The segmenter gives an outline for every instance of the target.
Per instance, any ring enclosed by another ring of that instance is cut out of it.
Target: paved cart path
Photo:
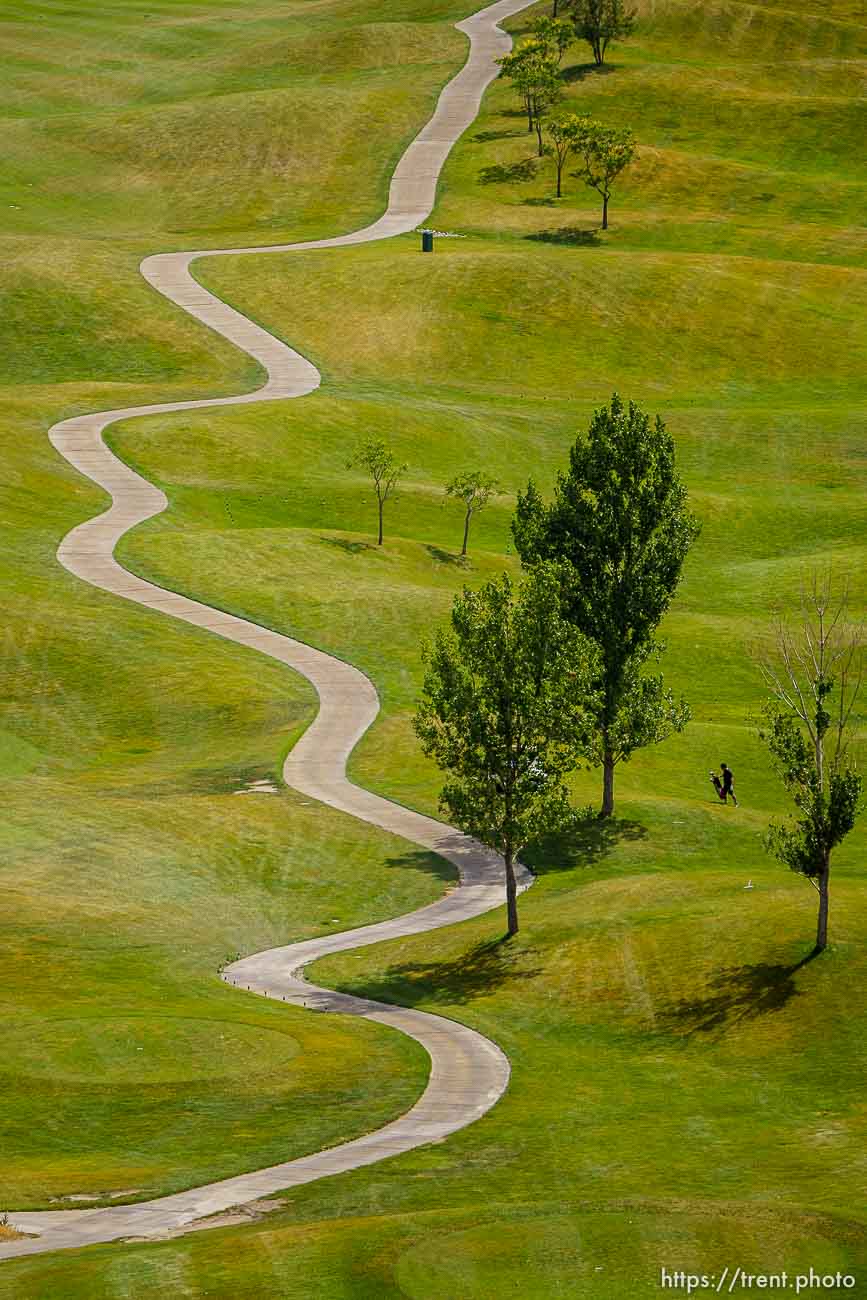
[[[226,398],[148,405],[81,416],[60,422],[49,431],[52,444],[79,471],[106,489],[113,499],[108,511],[70,531],[59,547],[58,558],[66,569],[94,586],[255,649],[290,666],[313,682],[319,696],[319,714],[285,761],[283,778],[294,789],[442,855],[458,867],[462,886],[431,906],[389,921],[256,954],[225,968],[226,981],[261,994],[323,1010],[363,1016],[400,1030],[422,1043],[432,1059],[429,1083],[420,1100],[402,1118],[354,1141],[265,1169],[129,1206],[48,1212],[9,1212],[14,1227],[39,1235],[0,1243],[0,1259],[128,1237],[157,1236],[271,1193],[374,1162],[446,1136],[479,1118],[496,1103],[508,1084],[510,1065],[498,1047],[480,1034],[442,1017],[319,989],[303,980],[302,968],[322,955],[426,931],[476,916],[503,904],[502,861],[468,836],[352,785],[345,774],[348,755],[378,714],[378,699],[372,683],[357,669],[297,641],[155,585],[125,571],[114,558],[115,545],[129,529],[167,508],[164,494],[119,460],[103,443],[102,432],[115,421],[137,416],[300,397],[319,387],[320,375],[309,361],[203,288],[189,273],[196,257],[331,248],[383,239],[414,230],[433,209],[438,176],[452,146],[477,115],[483,92],[497,73],[495,62],[511,45],[497,22],[527,7],[533,0],[499,0],[456,26],[471,40],[467,64],[442,91],[434,115],[403,155],[392,178],[386,214],[367,228],[332,239],[259,248],[159,254],[145,259],[140,271],[156,290],[259,361],[269,377],[256,392]]]

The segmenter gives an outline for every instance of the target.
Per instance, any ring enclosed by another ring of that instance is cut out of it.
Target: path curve
[[[139,269],[155,289],[257,360],[268,374],[263,388],[240,396],[148,405],[79,416],[54,425],[49,434],[52,444],[73,466],[112,495],[108,511],[76,527],[62,540],[57,556],[65,568],[91,585],[257,650],[301,672],[314,686],[321,701],[317,717],[285,760],[283,778],[294,789],[435,852],[457,866],[462,886],[432,905],[392,920],[255,954],[226,967],[222,978],[242,988],[316,1009],[362,1016],[396,1028],[421,1043],[431,1057],[431,1075],[423,1096],[404,1116],[371,1134],[315,1154],[150,1201],[101,1209],[10,1213],[11,1222],[22,1231],[40,1235],[0,1243],[0,1259],[131,1237],[157,1236],[264,1195],[372,1163],[441,1138],[473,1122],[493,1106],[507,1088],[510,1064],[499,1048],[477,1032],[445,1018],[320,989],[301,978],[302,967],[324,955],[437,928],[480,915],[503,904],[502,860],[468,836],[353,785],[346,776],[346,760],[379,711],[373,683],[354,667],[292,639],[145,581],[122,568],[112,553],[126,531],[166,509],[166,495],[118,459],[101,440],[104,429],[117,420],[139,416],[300,397],[319,387],[320,375],[309,361],[203,288],[191,277],[190,264],[199,257],[331,248],[383,239],[414,230],[434,207],[438,177],[451,147],[477,115],[484,91],[497,74],[495,60],[510,48],[510,39],[496,24],[527,7],[533,0],[499,0],[455,26],[471,40],[467,63],[442,91],[434,115],[404,153],[392,177],[386,214],[368,227],[337,238],[266,247],[160,254],[146,258]],[[529,886],[529,873],[522,872],[520,887]]]

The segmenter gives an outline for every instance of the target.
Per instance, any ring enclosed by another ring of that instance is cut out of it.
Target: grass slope
[[[0,420],[5,472],[0,486],[4,604],[0,752],[3,783],[0,1073],[4,1092],[0,1208],[62,1204],[65,1197],[124,1199],[186,1186],[334,1144],[402,1112],[422,1089],[428,1061],[414,1044],[382,1030],[275,1008],[221,986],[216,969],[231,955],[405,911],[442,894],[444,864],[288,793],[237,795],[257,779],[278,777],[281,757],[316,711],[308,684],[260,657],[93,591],[64,572],[54,559],[57,542],[74,524],[105,507],[105,497],[60,460],[45,437],[49,424],[67,414],[154,399],[239,391],[259,380],[247,360],[158,298],[137,274],[141,255],[180,244],[201,245],[331,229],[342,204],[360,220],[377,212],[392,157],[428,112],[437,88],[459,64],[464,43],[448,24],[449,6],[360,7],[352,3],[265,5],[164,3],[3,6],[0,39],[3,85]]]
[[[468,234],[422,259],[412,238],[342,252],[197,263],[202,280],[310,355],[324,371],[324,388],[301,402],[137,421],[113,431],[116,446],[171,494],[172,510],[123,542],[123,557],[141,572],[331,649],[369,671],[383,695],[384,716],[352,761],[356,779],[424,809],[436,808],[437,774],[418,756],[408,722],[420,674],[419,639],[448,610],[454,590],[514,564],[507,528],[515,491],[531,471],[546,488],[573,435],[615,386],[665,415],[677,438],[680,463],[704,528],[665,628],[667,677],[692,701],[695,719],[684,735],[638,757],[619,774],[618,821],[530,853],[540,879],[521,905],[524,930],[506,951],[499,917],[318,964],[317,979],[454,1016],[495,1037],[514,1064],[511,1091],[490,1116],[445,1144],[295,1192],[268,1222],[180,1240],[22,1262],[0,1273],[0,1295],[136,1296],[475,1297],[583,1295],[618,1300],[657,1295],[661,1266],[698,1272],[844,1270],[867,1278],[867,1231],[863,1211],[865,1108],[863,829],[838,855],[832,904],[833,950],[806,965],[815,916],[811,891],[764,857],[757,834],[783,802],[747,721],[762,692],[746,653],[776,599],[794,596],[804,567],[829,562],[852,573],[857,601],[864,602],[865,297],[862,134],[867,28],[856,4],[684,4],[645,5],[636,39],[613,50],[607,75],[592,74],[576,50],[568,74],[573,104],[636,127],[642,159],[612,204],[612,231],[600,236],[594,198],[572,181],[558,204],[506,87],[497,85],[447,168],[436,225]],[[344,468],[348,448],[370,430],[388,435],[411,470],[387,518],[387,547],[371,547],[372,506],[364,480]],[[461,520],[441,491],[453,470],[479,462],[501,477],[508,491],[474,524],[469,567],[457,563]],[[738,772],[739,811],[714,804],[705,771],[725,756]],[[576,797],[596,797],[598,776],[581,774]],[[328,856],[332,826],[314,809]]]

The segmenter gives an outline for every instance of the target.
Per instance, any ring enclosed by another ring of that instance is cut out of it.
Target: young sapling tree
[[[834,596],[830,577],[814,577],[809,591],[802,591],[800,626],[793,630],[782,617],[775,633],[775,653],[763,659],[761,669],[772,696],[764,707],[764,721],[759,733],[796,811],[785,823],[771,822],[764,843],[770,854],[812,882],[819,896],[815,953],[827,947],[831,853],[854,827],[861,805],[862,781],[849,754],[854,733],[854,712],[862,683],[863,661],[863,627],[853,626],[848,616],[848,591]]]
[[[464,529],[461,556],[467,555],[469,533],[472,516],[485,508],[493,495],[499,494],[500,486],[498,480],[485,474],[480,469],[457,474],[445,488],[445,494],[460,501],[465,507]]]
[[[543,121],[546,116],[562,97],[563,91],[563,81],[554,59],[546,55],[533,61],[528,67],[529,74],[532,78],[531,87],[531,106],[533,118],[533,126],[537,136],[538,157],[543,157],[545,150],[543,134]]]
[[[556,197],[562,197],[562,177],[568,160],[578,145],[580,138],[580,119],[572,115],[564,120],[548,119],[545,123],[545,130],[549,143],[547,148],[555,163],[556,177]]]
[[[588,117],[576,118],[574,151],[579,159],[579,165],[575,174],[600,195],[603,203],[601,228],[607,231],[609,202],[614,182],[621,173],[634,159],[638,147],[632,132],[627,129],[610,128]]]
[[[521,98],[528,119],[528,132],[536,131],[538,140],[539,156],[543,154],[541,118],[558,101],[562,94],[563,84],[556,60],[545,47],[537,41],[530,41],[498,60],[501,69],[500,76],[510,79]]]
[[[383,544],[383,515],[385,503],[400,479],[406,472],[408,465],[399,462],[393,450],[381,439],[369,437],[363,440],[347,463],[347,468],[360,468],[365,470],[371,479],[375,492],[378,508],[378,546]]]

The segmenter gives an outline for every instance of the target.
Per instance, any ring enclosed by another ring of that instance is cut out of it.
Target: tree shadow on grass
[[[470,138],[472,142],[484,143],[509,138],[516,138],[521,135],[526,134],[530,134],[516,129],[506,129],[504,130],[498,130],[482,131],[477,133]]]
[[[604,77],[615,73],[618,69],[616,65],[604,64],[600,67],[593,62],[572,65],[562,69],[562,79],[567,84],[573,84],[594,76]]]
[[[622,842],[637,842],[645,839],[648,833],[646,828],[638,822],[622,819],[609,818],[601,819],[595,815],[577,819],[573,826],[564,831],[537,839],[522,851],[521,858],[535,873],[540,875],[556,871],[570,870],[579,867],[590,868],[598,865]]]
[[[596,229],[583,229],[572,226],[558,228],[535,232],[524,237],[529,240],[551,244],[578,247],[600,247],[603,243]]]
[[[421,850],[417,850],[390,857],[385,859],[385,865],[392,868],[411,869],[418,871],[424,871],[449,885],[456,885],[458,881],[458,873],[455,866],[439,855]]]
[[[422,1001],[449,1004],[462,1004],[496,991],[511,981],[525,981],[541,973],[541,967],[531,967],[526,959],[537,950],[530,948],[521,948],[501,937],[475,945],[453,961],[412,962],[391,966],[382,977],[363,981],[341,982],[341,990],[364,998],[412,1006]]]
[[[535,179],[538,163],[537,158],[531,157],[511,164],[493,164],[481,169],[478,175],[479,181],[483,184],[512,183],[525,183]]]
[[[432,559],[439,563],[455,567],[465,568],[469,568],[469,558],[446,550],[437,546],[430,544],[426,544],[424,549],[428,552]]]
[[[709,990],[703,997],[682,1000],[657,1014],[657,1026],[683,1036],[711,1033],[782,1010],[799,992],[793,976],[819,954],[813,951],[796,963],[787,965],[762,963],[732,968],[719,972],[710,982]]]
[[[377,548],[371,543],[349,539],[320,535],[319,539],[322,543],[344,551],[349,554],[359,554],[369,550],[376,550]]]

